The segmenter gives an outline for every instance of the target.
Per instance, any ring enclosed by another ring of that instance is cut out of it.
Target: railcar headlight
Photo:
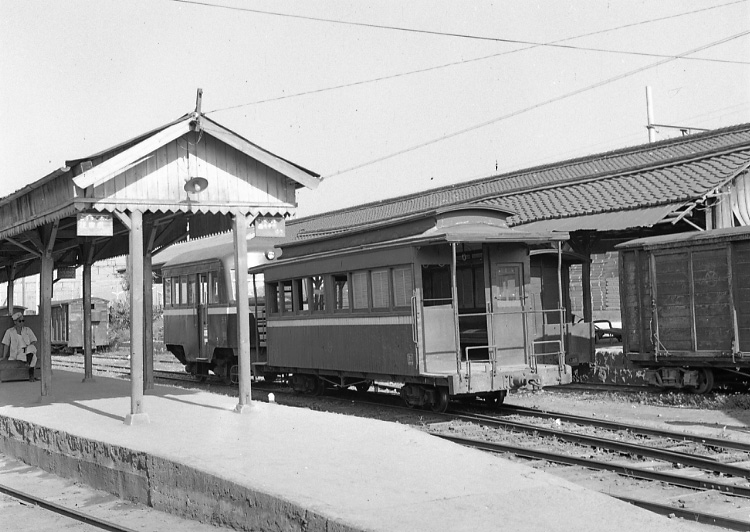
[[[276,255],[274,251],[272,250],[270,250],[266,252],[265,255],[268,260],[272,260],[274,259]]]

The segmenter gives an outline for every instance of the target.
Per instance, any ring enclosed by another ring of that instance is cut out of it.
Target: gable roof
[[[634,211],[648,207],[672,206],[661,211],[665,217],[687,203],[701,200],[747,169],[750,164],[750,123],[661,141],[498,175],[318,215],[298,219],[287,224],[290,234],[302,236],[332,232],[454,204],[469,203],[506,208],[517,212],[508,222],[513,226],[546,220],[571,218],[611,212]],[[630,227],[638,227],[642,220],[634,215]],[[571,231],[577,229],[572,221],[564,229]]]

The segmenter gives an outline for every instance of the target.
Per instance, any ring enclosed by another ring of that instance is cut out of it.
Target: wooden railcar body
[[[83,298],[66,300],[53,301],[51,305],[51,342],[53,350],[72,353],[78,351],[82,351],[84,347],[84,340],[83,335],[84,331]],[[109,345],[109,303],[106,299],[91,297],[91,328],[92,350],[100,349]]]
[[[237,307],[235,299],[234,250],[233,242],[218,242],[206,238],[186,245],[188,249],[165,264],[162,268],[164,292],[164,337],[165,347],[186,366],[186,371],[198,377],[205,377],[210,371],[227,381],[237,383],[238,337]],[[256,362],[265,360],[265,306],[263,280],[261,276],[249,279],[250,329],[251,361]],[[268,262],[267,253],[273,251],[274,239],[256,237],[248,240],[248,265],[256,265]]]
[[[640,239],[619,245],[624,351],[630,360],[649,369],[648,376],[652,383],[667,387],[688,387],[700,392],[710,391],[715,379],[732,380],[733,375],[746,379],[750,374],[750,227],[739,227]]]
[[[450,396],[471,395],[499,401],[508,390],[529,384],[570,383],[571,369],[565,364],[564,339],[559,335],[562,309],[542,310],[533,304],[530,251],[532,247],[549,247],[568,238],[568,234],[525,233],[509,229],[505,222],[508,212],[472,206],[450,209],[335,235],[301,240],[282,245],[282,259],[262,268],[266,281],[267,309],[268,371],[293,374],[294,389],[317,394],[322,383],[339,386],[368,386],[371,381],[402,383],[401,393],[408,405],[429,405],[442,409]],[[540,339],[534,321],[557,323],[557,339]],[[536,357],[543,356],[548,363],[541,363]]]

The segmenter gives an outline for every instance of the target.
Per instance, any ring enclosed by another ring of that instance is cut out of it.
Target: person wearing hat
[[[21,360],[28,364],[29,368],[29,381],[36,381],[34,373],[37,360],[37,349],[35,344],[37,339],[33,331],[24,325],[25,320],[22,312],[16,312],[11,315],[14,322],[14,326],[5,331],[2,341],[3,348],[1,361],[7,358],[10,360]]]

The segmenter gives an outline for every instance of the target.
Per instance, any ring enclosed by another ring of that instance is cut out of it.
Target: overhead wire
[[[475,35],[460,33],[439,31],[362,22],[349,21],[278,12],[217,4],[195,0],[170,0],[177,3],[189,4],[269,15],[353,26],[430,35],[443,36],[467,39],[515,44],[539,46],[585,51],[590,51],[650,57],[675,58],[688,59],[696,61],[702,61],[738,64],[750,64],[750,62],[708,58],[685,58],[673,55],[623,50],[615,50],[592,47],[560,44],[560,41],[546,43],[515,39]],[[737,0],[736,4],[748,0]],[[709,9],[704,7],[701,11]]]
[[[203,114],[215,113],[255,105],[346,88],[398,78],[466,64],[486,60],[533,49],[550,44],[554,44],[620,30],[627,28],[661,21],[694,14],[735,4],[747,2],[749,0],[736,0],[732,2],[709,7],[631,23],[556,40],[548,43],[541,43],[474,58],[466,59],[399,73],[321,88],[273,97],[215,109],[206,112]],[[174,1],[184,1],[182,0],[170,0]]]
[[[336,172],[323,177],[325,179],[337,176],[399,156],[448,139],[456,137],[539,108],[577,95],[634,75],[678,59],[683,56],[699,52],[742,37],[750,33],[750,29],[739,33],[684,52],[675,57],[661,60],[600,81],[550,99],[477,124],[398,151]]]

